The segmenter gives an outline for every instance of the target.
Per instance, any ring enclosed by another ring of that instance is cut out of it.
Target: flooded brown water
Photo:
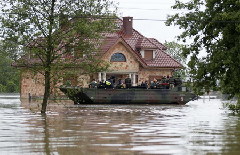
[[[69,155],[82,154],[99,154],[107,155],[112,154],[116,155],[129,154],[184,154],[230,154],[228,155],[240,154],[240,117],[232,115],[228,110],[224,108],[220,100],[216,99],[192,101],[185,105],[92,105],[70,106],[63,101],[57,105],[51,107],[49,112],[45,115],[41,115],[38,111],[34,110],[25,105],[31,105],[34,103],[21,103],[17,95],[0,95],[0,154],[65,154]]]

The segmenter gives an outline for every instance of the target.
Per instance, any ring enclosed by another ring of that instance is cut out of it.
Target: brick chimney
[[[123,27],[125,35],[130,36],[132,36],[133,32],[133,17],[123,17]]]

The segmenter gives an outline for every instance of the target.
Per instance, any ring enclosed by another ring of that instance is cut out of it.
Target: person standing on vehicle
[[[132,84],[131,82],[131,78],[128,76],[125,80],[126,89],[127,87],[128,89],[131,88]]]

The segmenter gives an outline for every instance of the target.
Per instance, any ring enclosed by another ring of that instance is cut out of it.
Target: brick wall
[[[126,49],[126,48],[122,43],[118,43],[106,53],[104,55],[102,58],[104,60],[111,63],[111,68],[110,66],[109,70],[114,71],[122,72],[131,71],[135,72],[139,71],[139,63],[133,54]],[[124,54],[126,58],[126,62],[110,62],[111,56],[115,53],[120,53]]]
[[[33,97],[43,97],[44,93],[44,77],[42,74],[38,73],[34,73],[28,70],[24,69],[21,73],[21,79],[20,85],[21,89],[20,94],[21,94],[21,98],[29,98],[29,95]],[[53,84],[52,82],[51,91],[51,95],[54,96],[60,96],[64,95],[60,90],[58,87],[62,85],[62,81],[61,79],[57,82]],[[90,77],[87,75],[82,75],[77,77],[77,86],[88,87],[90,81]]]
[[[121,72],[126,74],[129,73],[137,73],[138,77],[138,79],[137,83],[139,84],[143,81],[149,81],[149,77],[164,76],[171,75],[172,71],[172,69],[147,69],[142,67],[139,62],[131,52],[120,42],[119,43],[112,47],[108,52],[103,55],[102,59],[110,63],[111,65],[109,69],[110,71],[117,72]],[[42,97],[44,93],[44,79],[43,75],[39,74],[40,73],[35,74],[27,70],[23,70],[21,76],[21,98],[28,98],[30,93],[31,97],[32,96]],[[98,79],[98,74],[94,74],[90,76],[86,75],[81,75],[77,76],[77,86],[88,87],[90,80],[94,79]],[[110,60],[113,53],[120,53],[124,54],[126,58],[126,62],[110,62]],[[57,87],[61,85],[62,85],[63,80],[59,80],[59,82],[54,84],[56,85],[51,88],[52,95],[57,95],[55,96],[63,95],[63,94]]]
[[[138,81],[139,85],[142,81],[149,81],[149,77],[154,77],[169,76],[167,75],[171,76],[172,74],[172,69],[147,69],[141,68],[141,69],[138,74]]]
[[[41,73],[36,73],[36,74],[27,70],[23,70],[21,73],[21,80],[20,84],[21,90],[21,98],[27,98],[30,96],[28,95],[35,96],[43,96],[44,90],[44,80],[43,75],[39,74]]]

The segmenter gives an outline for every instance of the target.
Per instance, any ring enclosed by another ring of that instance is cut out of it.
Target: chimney
[[[133,32],[133,17],[123,17],[123,27],[125,35],[130,36],[132,36]]]

